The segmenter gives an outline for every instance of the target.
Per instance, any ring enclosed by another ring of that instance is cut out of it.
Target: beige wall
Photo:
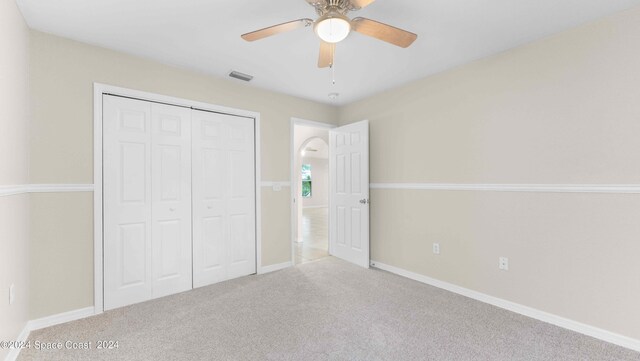
[[[32,239],[31,266],[30,319],[35,319],[72,310],[93,306],[93,226],[92,213],[93,195],[90,191],[76,193],[39,193],[31,194],[30,212],[32,220],[31,239]]]
[[[364,119],[371,120],[371,182],[485,183],[640,183],[640,151],[636,135],[640,133],[640,47],[640,7],[487,59],[476,62],[349,105],[340,109],[265,91],[34,31],[31,32],[30,67],[26,69],[28,33],[12,1],[3,0],[0,10],[0,101],[0,185],[26,183],[29,170],[31,183],[92,183],[92,83],[103,83],[260,112],[262,116],[262,180],[277,181],[289,179],[289,129],[291,116],[333,123],[339,116],[341,124]],[[639,236],[640,195],[625,195],[372,190],[372,259],[639,339],[640,289]],[[11,281],[19,285],[17,304],[11,308],[0,300],[0,338],[13,339],[27,321],[28,265],[31,259],[31,319],[93,305],[92,193],[63,193],[0,197],[0,247],[16,247],[16,253],[0,252],[0,295],[4,295]],[[289,192],[263,188],[263,265],[290,261]],[[31,73],[32,120],[31,145],[27,150],[28,121],[26,87],[28,69]],[[510,257],[510,271],[497,270],[497,256]],[[28,212],[32,211],[31,253],[27,260]],[[443,254],[434,257],[431,252],[431,243],[440,242]]]
[[[640,46],[640,7],[506,52],[340,108],[341,125],[367,118],[371,123],[371,183],[611,183],[640,183]],[[640,195],[619,195],[387,190],[371,191],[371,258],[392,265],[638,339],[640,339],[640,277],[640,241]],[[497,271],[498,256],[510,257],[510,271]],[[430,249],[433,242],[440,242],[442,255],[434,256]]]
[[[28,183],[28,149],[29,115],[28,84],[29,32],[14,1],[8,0],[0,0],[0,187],[12,185],[23,185]],[[28,212],[29,194],[0,196],[0,340],[4,341],[15,340],[25,326],[28,319],[29,279],[28,235],[29,229],[29,216]],[[9,286],[15,284],[15,302],[9,306]],[[8,351],[0,348],[0,359],[4,359]]]
[[[288,188],[284,188],[280,191],[274,191],[269,187],[262,187],[262,234],[263,238],[262,249],[262,261],[263,265],[272,265],[290,262],[292,253],[291,247],[290,204],[290,194]],[[268,244],[264,242],[264,239],[277,239],[282,242],[272,242]]]
[[[263,181],[280,181],[289,179],[289,129],[291,116],[325,122],[337,122],[337,111],[334,107],[262,90],[240,83],[175,68],[140,58],[76,42],[35,31],[31,31],[31,94],[33,102],[31,161],[31,183],[93,183],[93,83],[97,82],[236,108],[260,112],[261,116],[261,156]],[[34,234],[31,240],[33,265],[31,270],[33,283],[32,294],[45,297],[32,297],[31,316],[35,318],[93,305],[93,284],[86,281],[93,278],[92,251],[92,235],[88,226],[92,221],[92,203],[88,195],[64,194],[32,197]],[[274,193],[263,187],[262,257],[264,266],[290,260],[290,245],[288,191]],[[67,213],[59,218],[61,223],[77,222],[77,229],[57,228],[51,232],[45,232],[55,226],[48,217],[57,213]],[[58,248],[67,252],[56,252],[56,258],[46,256]]]

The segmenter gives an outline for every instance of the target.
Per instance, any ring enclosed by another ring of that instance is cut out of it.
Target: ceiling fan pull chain
[[[332,76],[332,84],[334,85],[336,84],[335,73],[335,68],[334,64],[331,64]]]

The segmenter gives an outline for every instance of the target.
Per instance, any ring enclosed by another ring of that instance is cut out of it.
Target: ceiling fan
[[[351,18],[347,17],[348,12],[360,10],[376,0],[305,0],[315,8],[319,16],[315,21],[308,18],[300,19],[280,24],[244,34],[240,37],[247,41],[254,41],[281,33],[290,31],[305,27],[313,26],[315,32],[321,40],[318,67],[322,68],[334,66],[335,45],[346,38],[352,30],[371,37],[405,48],[411,45],[417,38],[416,34],[382,23],[362,17]]]

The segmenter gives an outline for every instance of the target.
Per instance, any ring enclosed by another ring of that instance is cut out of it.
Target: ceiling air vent
[[[249,82],[250,81],[253,79],[253,76],[236,71],[231,71],[229,74],[230,77],[235,78],[240,80]]]

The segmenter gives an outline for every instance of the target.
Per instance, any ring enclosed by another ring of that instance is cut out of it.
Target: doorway
[[[329,130],[333,126],[321,123],[292,119],[292,126],[292,206],[292,260],[295,265],[314,261],[329,255],[329,141]]]

